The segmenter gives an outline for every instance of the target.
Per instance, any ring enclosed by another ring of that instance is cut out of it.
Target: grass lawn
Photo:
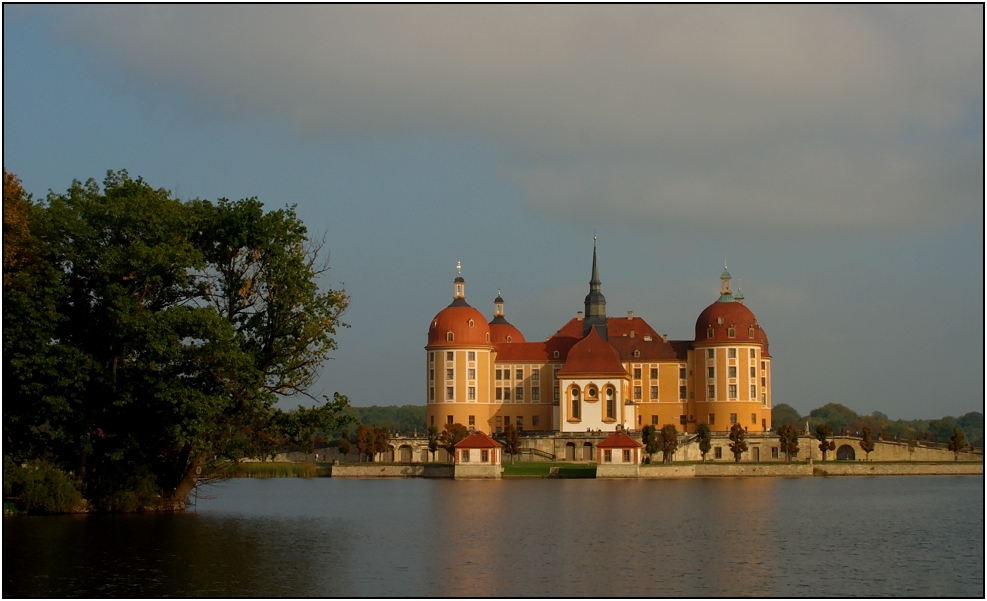
[[[503,476],[549,477],[551,467],[558,467],[559,478],[596,478],[596,463],[581,464],[564,462],[516,462],[513,466],[508,462],[503,464]]]

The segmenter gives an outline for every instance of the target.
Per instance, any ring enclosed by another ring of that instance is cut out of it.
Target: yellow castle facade
[[[647,425],[675,424],[679,431],[695,432],[699,423],[707,423],[712,431],[727,431],[737,422],[752,432],[767,431],[771,425],[771,362],[766,335],[740,293],[731,292],[731,276],[724,267],[719,298],[700,313],[692,340],[671,340],[659,334],[646,322],[629,311],[626,317],[608,317],[597,266],[595,243],[590,288],[581,311],[543,342],[530,342],[506,319],[503,299],[499,294],[494,302],[494,316],[490,320],[466,302],[465,281],[460,274],[454,281],[454,301],[435,316],[429,327],[426,354],[426,424],[442,429],[445,424],[459,423],[490,434],[501,432],[509,423],[525,431],[568,432],[638,430]]]

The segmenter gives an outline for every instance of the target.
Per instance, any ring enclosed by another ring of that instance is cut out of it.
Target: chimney
[[[628,320],[632,320],[634,318],[633,311],[628,311],[627,314],[627,318]]]
[[[583,312],[581,311],[577,311],[576,317],[577,321],[582,321],[583,319]]]
[[[668,335],[663,333],[662,338],[664,342],[668,342]]]

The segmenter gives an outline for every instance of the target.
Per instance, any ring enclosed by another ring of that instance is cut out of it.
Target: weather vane
[[[460,275],[461,275],[461,263],[457,261],[457,274]]]

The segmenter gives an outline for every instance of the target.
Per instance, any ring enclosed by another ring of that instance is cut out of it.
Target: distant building
[[[503,297],[494,299],[494,317],[489,321],[466,302],[465,281],[460,274],[454,281],[454,301],[434,317],[429,328],[426,349],[427,424],[441,429],[445,423],[459,423],[487,433],[501,432],[508,422],[524,430],[579,432],[594,430],[640,429],[646,425],[674,424],[681,431],[694,432],[703,421],[714,431],[726,431],[736,422],[753,432],[766,431],[771,425],[771,362],[766,335],[740,293],[731,293],[729,271],[723,269],[719,299],[700,312],[693,340],[675,341],[658,334],[649,324],[629,311],[626,317],[608,317],[600,283],[595,243],[590,290],[584,301],[584,309],[544,342],[527,342],[522,333],[505,319]]]

